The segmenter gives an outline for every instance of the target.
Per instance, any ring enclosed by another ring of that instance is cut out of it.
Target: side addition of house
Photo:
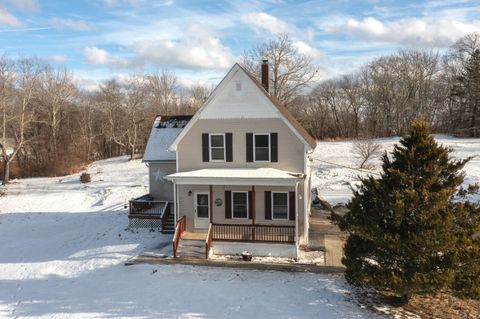
[[[171,142],[167,152],[174,154],[169,160],[176,163],[164,168],[155,156],[148,158],[150,165],[150,195],[156,198],[172,201],[176,229],[173,241],[174,256],[187,256],[193,250],[185,248],[190,245],[195,247],[195,239],[206,258],[212,254],[236,254],[246,251],[258,256],[275,256],[296,257],[300,245],[308,244],[308,223],[310,207],[310,156],[316,145],[315,141],[281,103],[269,93],[268,64],[265,60],[262,66],[262,83],[259,83],[238,64],[233,66],[208,99]],[[157,177],[165,174],[164,179],[172,184],[158,181]]]

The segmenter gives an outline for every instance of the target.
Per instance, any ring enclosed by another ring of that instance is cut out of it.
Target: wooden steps
[[[167,234],[174,234],[175,232],[175,225],[174,214],[172,213],[171,212],[167,219],[162,225],[162,233]]]
[[[205,240],[186,239],[182,236],[180,240],[177,252],[177,257],[186,258],[198,258],[205,259]]]

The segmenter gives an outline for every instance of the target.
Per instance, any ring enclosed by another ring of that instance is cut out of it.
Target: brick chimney
[[[262,61],[261,70],[261,81],[262,85],[267,92],[269,92],[269,67],[268,60],[264,60]]]

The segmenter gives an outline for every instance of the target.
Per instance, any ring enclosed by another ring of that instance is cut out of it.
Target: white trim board
[[[250,179],[228,178],[217,178],[213,179],[209,178],[196,178],[192,177],[190,178],[169,178],[172,182],[178,185],[243,185],[270,186],[294,186],[298,179],[284,179],[280,180],[270,179]],[[302,181],[302,179],[299,180]]]

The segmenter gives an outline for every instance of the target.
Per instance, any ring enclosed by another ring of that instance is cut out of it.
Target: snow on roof
[[[144,162],[157,161],[176,161],[176,152],[168,150],[170,146],[189,121],[192,116],[158,116],[155,120],[147,144],[144,154],[143,159]]]
[[[211,181],[216,180],[220,183],[226,180],[235,180],[235,184],[240,183],[243,181],[251,183],[256,181],[260,183],[264,181],[270,183],[275,180],[284,183],[290,184],[295,182],[304,178],[304,174],[285,171],[272,168],[253,168],[249,169],[239,168],[228,169],[222,168],[220,169],[203,169],[176,173],[166,176],[166,179],[178,181],[185,180],[191,183],[196,180],[200,182],[203,180],[210,180],[210,183],[214,185]]]

